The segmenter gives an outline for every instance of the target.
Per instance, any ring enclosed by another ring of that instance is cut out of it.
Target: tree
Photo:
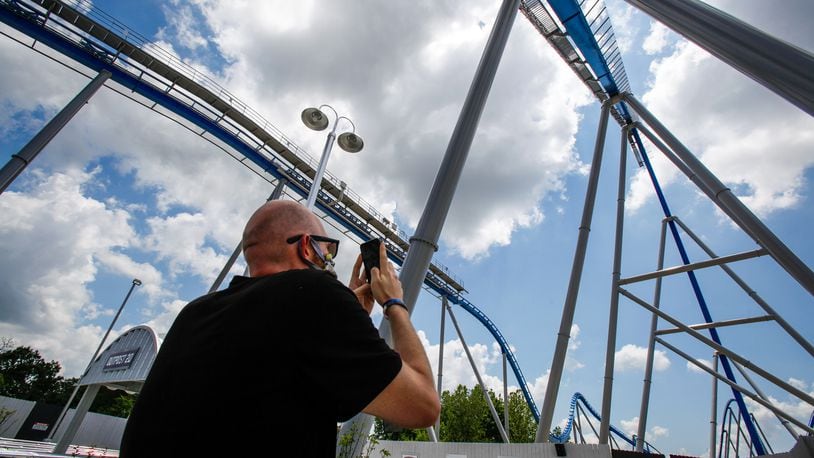
[[[89,411],[109,415],[125,418],[129,417],[129,415],[135,402],[137,395],[128,393],[122,390],[113,390],[103,387],[99,391]]]
[[[511,442],[516,443],[533,443],[536,437],[537,424],[531,411],[521,391],[517,390],[509,393],[509,433]]]
[[[38,351],[26,346],[19,346],[12,349],[5,349],[0,352],[0,373],[2,377],[0,387],[0,394],[15,398],[56,404],[65,403],[78,379],[66,379],[58,374],[61,370],[60,364],[55,361],[46,362]]]
[[[441,396],[442,411],[441,412],[439,440],[445,442],[488,442],[497,443],[502,441],[498,428],[490,412],[481,388],[477,386],[471,389],[463,385],[459,385],[454,391],[444,391]],[[534,442],[537,426],[521,392],[515,391],[509,395],[509,412],[510,438],[511,442]],[[395,429],[376,418],[374,436],[381,440],[425,441],[429,438],[426,430],[407,430]],[[489,389],[488,393],[494,405],[502,425],[504,421],[504,406],[503,399],[497,397],[493,391]]]

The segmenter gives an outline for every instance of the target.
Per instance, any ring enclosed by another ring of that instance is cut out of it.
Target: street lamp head
[[[351,132],[346,132],[338,136],[337,142],[342,149],[350,153],[354,153],[358,152],[363,149],[364,143],[361,137]]]
[[[133,279],[132,283],[136,286],[141,286],[142,284],[142,282],[138,279]]]
[[[324,130],[329,124],[328,117],[320,109],[312,107],[304,110],[301,115],[301,118],[304,124],[310,129],[318,131]]]

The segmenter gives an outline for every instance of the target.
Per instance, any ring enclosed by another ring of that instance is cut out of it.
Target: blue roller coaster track
[[[552,443],[564,443],[568,442],[575,427],[578,413],[577,410],[579,405],[593,417],[598,421],[601,421],[600,413],[589,403],[581,393],[577,392],[572,396],[570,403],[568,416],[566,424],[559,435],[551,433],[549,437]],[[611,425],[610,432],[615,436],[627,444],[632,448],[636,446],[636,436],[629,437],[622,431]],[[648,453],[654,452],[659,453],[649,443],[645,442],[645,451]]]

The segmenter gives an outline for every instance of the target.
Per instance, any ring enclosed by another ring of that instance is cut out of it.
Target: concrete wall
[[[370,456],[379,456],[379,450],[388,450],[393,458],[534,458],[558,458],[554,444],[547,443],[519,444],[451,443],[411,442],[381,441]],[[568,443],[564,444],[567,458],[611,458],[610,447],[590,444],[582,445]]]
[[[80,445],[115,449],[119,448],[125,425],[127,419],[94,413],[87,413],[72,443],[76,445]],[[0,437],[14,438],[36,403],[34,402],[0,396],[0,406],[16,411],[0,427]],[[59,438],[64,430],[69,424],[74,414],[74,409],[70,409],[61,425],[55,437]]]

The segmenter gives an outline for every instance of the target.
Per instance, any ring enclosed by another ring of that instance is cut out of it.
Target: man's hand
[[[350,280],[348,286],[356,295],[358,300],[369,315],[371,313],[374,303],[374,299],[371,290],[371,286],[367,282],[365,272],[362,266],[363,263],[361,253],[355,262]]]
[[[381,243],[379,249],[380,264],[381,268],[373,267],[371,270],[371,284],[372,294],[376,301],[381,304],[392,298],[403,299],[403,293],[402,286],[394,267],[387,257],[386,248],[385,243]]]

